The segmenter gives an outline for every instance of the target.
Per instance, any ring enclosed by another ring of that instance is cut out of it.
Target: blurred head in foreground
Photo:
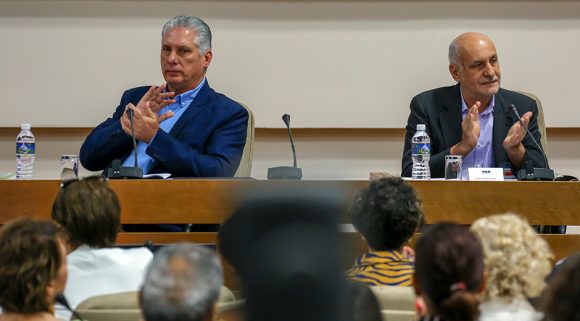
[[[346,206],[341,195],[325,188],[315,190],[303,189],[288,189],[256,193],[248,198],[243,203],[224,224],[220,233],[220,243],[222,254],[234,266],[241,278],[246,298],[247,321],[272,320],[287,321],[294,320],[308,321],[333,320],[352,320],[354,314],[352,310],[354,304],[345,304],[345,283],[341,266],[341,248],[339,240],[338,221]]]

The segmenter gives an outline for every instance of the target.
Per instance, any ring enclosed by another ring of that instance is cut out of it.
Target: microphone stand
[[[111,168],[108,169],[105,176],[109,179],[139,179],[143,178],[143,170],[138,167],[138,160],[137,145],[134,130],[133,118],[134,114],[133,109],[127,109],[127,113],[129,117],[131,128],[131,135],[134,149],[133,150],[135,160],[134,167],[130,167],[122,166],[120,160],[118,159],[113,160]]]
[[[524,168],[520,169],[517,174],[517,179],[523,181],[535,180],[538,181],[553,181],[555,176],[553,170],[549,168],[548,161],[545,153],[543,149],[531,133],[528,128],[522,120],[514,104],[510,104],[511,109],[516,116],[521,125],[532,140],[537,148],[541,151],[543,157],[544,157],[546,168],[533,168],[533,163],[530,159],[524,164]]]
[[[281,117],[286,125],[292,149],[293,157],[293,166],[283,166],[268,168],[267,177],[269,180],[276,179],[286,179],[301,180],[302,176],[302,169],[297,167],[296,154],[294,143],[290,127],[290,115],[285,114]]]

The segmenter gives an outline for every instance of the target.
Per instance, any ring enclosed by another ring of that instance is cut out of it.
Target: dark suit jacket
[[[159,130],[152,142],[145,152],[155,160],[149,173],[170,173],[174,176],[181,177],[230,177],[234,175],[240,161],[245,143],[248,118],[248,114],[244,107],[223,95],[215,92],[206,82],[192,103],[182,115],[169,133]],[[93,171],[106,169],[114,159],[124,160],[133,150],[131,136],[126,134],[122,129],[119,121],[128,103],[137,104],[150,87],[139,87],[128,90],[123,94],[120,103],[112,117],[107,119],[93,130],[87,137],[80,150],[80,159],[83,166],[88,169]]]
[[[436,178],[444,177],[444,168],[445,156],[449,155],[451,147],[461,141],[462,133],[461,125],[462,121],[460,88],[458,84],[454,86],[439,88],[422,93],[413,98],[410,105],[411,111],[406,128],[406,134],[402,162],[402,171],[401,176],[410,177],[412,169],[411,140],[416,131],[417,124],[425,124],[427,132],[431,139],[431,154],[430,163],[431,177]],[[527,96],[511,91],[500,88],[495,97],[493,136],[492,140],[495,162],[495,167],[507,167],[518,168],[523,164],[511,164],[507,154],[502,145],[509,129],[518,119],[509,108],[513,103],[521,116],[530,110],[533,114],[528,127],[535,139],[540,143],[540,135],[537,123],[537,107],[535,101]],[[526,151],[523,165],[530,159],[536,167],[546,167],[542,153],[535,145],[530,137],[526,136],[523,142]]]

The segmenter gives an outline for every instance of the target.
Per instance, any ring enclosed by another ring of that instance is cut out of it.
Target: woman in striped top
[[[347,273],[347,279],[373,286],[411,286],[414,268],[412,251],[404,250],[405,245],[423,223],[424,218],[421,209],[421,203],[412,187],[399,178],[392,177],[371,181],[368,186],[360,191],[354,200],[350,210],[352,224],[368,243],[369,251],[356,259],[354,265]]]

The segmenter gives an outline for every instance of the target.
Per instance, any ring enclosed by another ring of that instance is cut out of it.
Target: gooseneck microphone
[[[282,119],[286,125],[292,149],[293,157],[293,166],[283,166],[268,168],[267,177],[269,179],[289,179],[300,180],[302,177],[302,169],[297,167],[296,153],[293,138],[290,127],[290,114],[283,114]]]
[[[287,127],[289,137],[292,149],[293,155],[293,167],[296,168],[297,168],[296,154],[295,147],[294,143],[293,138],[290,127],[290,115],[288,114],[284,114],[282,117],[283,120]]]
[[[134,124],[133,120],[134,116],[134,110],[130,108],[126,110],[129,117],[131,130],[131,134],[134,150],[134,167],[138,169],[138,159],[137,146],[134,129]]]
[[[517,180],[539,180],[550,181],[554,180],[555,175],[553,171],[549,167],[548,160],[543,148],[537,141],[521,118],[519,114],[515,105],[511,103],[510,107],[513,112],[521,125],[525,130],[527,134],[532,140],[536,147],[540,150],[543,157],[545,161],[546,168],[533,168],[533,163],[530,159],[524,164],[524,168],[520,169],[517,174]]]
[[[56,302],[60,304],[70,311],[75,318],[82,321],[85,321],[85,319],[78,314],[74,309],[72,309],[68,301],[64,295],[62,294],[57,294],[56,298]]]
[[[138,161],[137,144],[134,131],[134,125],[133,120],[134,116],[134,112],[131,108],[127,108],[126,112],[129,118],[130,122],[131,132],[131,136],[133,144],[134,167],[121,166],[121,161],[118,159],[113,160],[110,167],[107,171],[105,176],[109,179],[139,179],[143,178],[143,170],[138,167]]]

